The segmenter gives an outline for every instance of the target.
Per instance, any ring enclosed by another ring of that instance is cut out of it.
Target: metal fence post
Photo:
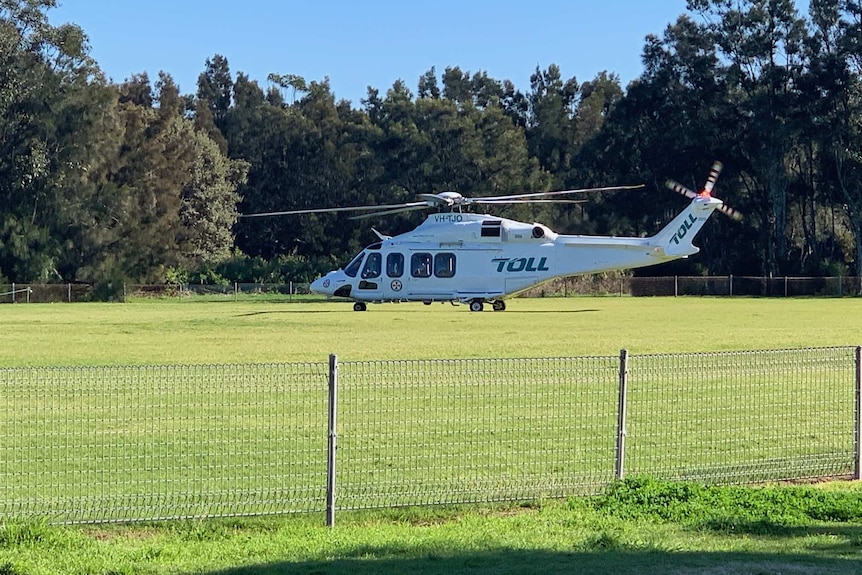
[[[337,355],[329,354],[329,391],[328,420],[329,424],[328,437],[327,476],[326,507],[326,525],[334,528],[335,520],[336,464],[337,432],[337,399],[338,377],[338,366]]]
[[[855,409],[854,454],[854,473],[853,477],[856,481],[862,479],[862,346],[857,346],[855,350]]]
[[[620,350],[619,385],[618,418],[616,449],[615,474],[616,479],[620,480],[624,479],[625,442],[626,432],[626,415],[628,368],[628,353],[626,349]]]

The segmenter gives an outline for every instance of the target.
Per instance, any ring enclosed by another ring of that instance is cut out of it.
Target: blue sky
[[[419,76],[434,66],[439,74],[449,65],[471,72],[482,70],[497,80],[510,79],[520,91],[529,91],[529,78],[537,66],[560,65],[563,77],[587,81],[603,70],[618,73],[624,86],[642,72],[641,55],[646,34],[660,34],[685,11],[685,0],[437,0],[431,3],[406,0],[246,0],[58,0],[60,7],[49,12],[50,23],[75,22],[89,35],[92,55],[111,79],[118,83],[136,73],[147,72],[153,81],[161,69],[171,74],[183,93],[195,92],[198,75],[204,70],[206,59],[218,53],[227,57],[232,74],[241,71],[264,87],[268,73],[299,74],[308,81],[328,78],[337,99],[349,99],[357,108],[369,85],[384,93],[399,78],[415,93]]]

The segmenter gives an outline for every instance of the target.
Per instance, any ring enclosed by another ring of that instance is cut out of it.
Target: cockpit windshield
[[[350,277],[356,277],[361,265],[365,253],[361,252],[348,264],[344,271],[345,274]]]

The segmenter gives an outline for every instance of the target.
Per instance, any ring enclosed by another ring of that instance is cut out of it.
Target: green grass
[[[506,312],[470,313],[464,306],[407,304],[371,305],[366,313],[353,312],[348,302],[281,303],[235,302],[214,303],[163,301],[128,304],[20,304],[0,306],[3,337],[0,347],[0,366],[115,365],[326,361],[329,353],[336,353],[342,361],[377,359],[401,359],[617,355],[621,347],[638,354],[726,350],[769,349],[862,344],[857,318],[862,317],[862,298],[824,299],[650,298],[587,297],[512,300]]]
[[[93,527],[58,527],[35,522],[5,524],[0,531],[0,574],[27,575],[62,573],[114,574],[139,573],[334,573],[537,573],[554,572],[664,574],[857,573],[862,551],[861,488],[828,489],[804,487],[720,488],[632,481],[602,497],[533,502],[528,505],[414,509],[340,513],[335,531],[325,528],[319,515]],[[126,304],[0,305],[0,366],[209,364],[306,361],[323,362],[332,351],[345,360],[505,357],[614,356],[624,347],[634,354],[859,345],[862,299],[608,298],[513,300],[505,313],[470,314],[463,306],[407,304],[374,306],[358,314],[346,303],[196,302],[167,301]],[[656,399],[657,403],[674,401],[672,386]],[[192,421],[199,427],[207,413]]]
[[[344,514],[333,531],[309,517],[181,522],[167,524],[62,528],[36,524],[9,524],[0,531],[0,574],[29,575],[63,573],[130,574],[204,573],[213,575],[298,574],[358,575],[382,573],[434,574],[559,573],[657,575],[676,573],[736,575],[824,574],[837,575],[857,574],[862,555],[862,487],[840,489],[802,486],[757,488],[709,487],[634,479],[615,486],[602,496],[522,505],[400,510]]]

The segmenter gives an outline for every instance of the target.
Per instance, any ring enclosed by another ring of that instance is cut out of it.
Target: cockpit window
[[[364,256],[364,252],[362,252],[353,259],[344,270],[345,274],[350,277],[356,277],[361,265]]]
[[[362,279],[370,279],[379,277],[381,273],[381,265],[382,257],[379,252],[373,252],[369,254],[361,275]]]

